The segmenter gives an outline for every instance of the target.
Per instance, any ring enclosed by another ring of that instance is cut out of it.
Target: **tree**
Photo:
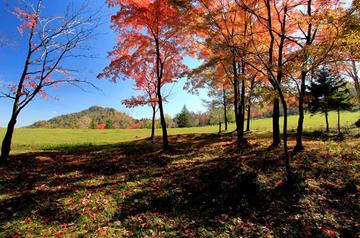
[[[342,2],[335,0],[328,1],[325,6],[321,0],[303,0],[298,7],[299,11],[291,16],[291,20],[298,25],[298,30],[288,37],[289,40],[295,44],[292,48],[294,62],[293,60],[294,75],[297,76],[293,78],[297,85],[298,99],[298,109],[299,115],[297,129],[297,133],[295,151],[299,151],[303,150],[302,138],[304,118],[304,103],[306,90],[306,86],[311,79],[311,73],[315,71],[318,66],[336,58],[334,52],[338,51],[339,47],[337,46],[340,41],[340,34],[344,21],[347,17],[345,12],[341,10],[342,8]]]
[[[191,127],[193,124],[193,119],[191,114],[188,110],[184,104],[184,106],[181,112],[177,115],[176,116],[176,120],[178,127],[182,128],[187,127]]]
[[[346,86],[346,82],[343,87],[338,88],[336,92],[335,92],[333,96],[333,100],[334,104],[333,104],[336,109],[337,113],[337,122],[338,130],[338,134],[339,136],[341,132],[340,119],[340,110],[351,110],[353,106],[353,98],[351,94],[349,89]]]
[[[119,6],[120,10],[112,17],[113,28],[118,32],[117,44],[114,50],[108,54],[112,59],[110,65],[104,69],[104,72],[97,77],[105,77],[112,78],[115,83],[118,78],[134,78],[141,65],[147,64],[156,76],[157,95],[163,139],[163,146],[166,151],[169,147],[166,122],[164,114],[162,89],[165,84],[171,83],[181,75],[187,68],[182,62],[183,56],[188,46],[188,34],[183,34],[187,24],[186,19],[186,12],[183,12],[175,7],[170,0],[107,0],[110,6]]]
[[[139,96],[128,99],[123,100],[122,103],[126,105],[126,106],[130,108],[138,106],[150,105],[152,109],[152,119],[151,136],[150,138],[153,144],[154,143],[155,137],[155,120],[157,109],[158,104],[157,85],[157,78],[154,71],[149,66],[145,61],[143,64],[138,66],[138,68],[134,69],[134,75],[132,76],[136,83],[136,90],[144,91],[144,95]],[[165,102],[166,97],[163,97]]]
[[[205,0],[197,0],[195,6],[195,16],[193,21],[198,24],[193,28],[197,35],[197,39],[200,39],[198,43],[198,57],[206,62],[194,70],[190,76],[199,75],[206,76],[207,72],[212,71],[213,75],[210,79],[218,83],[222,82],[232,86],[233,100],[235,115],[237,137],[237,141],[239,148],[247,142],[244,136],[245,106],[245,95],[246,81],[250,78],[247,70],[249,66],[248,51],[250,36],[250,30],[252,23],[249,13],[240,8],[238,8],[234,1],[229,1],[217,0],[213,1]],[[206,81],[206,77],[195,77],[195,85],[203,85]]]
[[[70,71],[61,66],[65,57],[74,56],[73,52],[81,49],[84,42],[88,40],[93,34],[96,25],[94,24],[96,20],[93,16],[83,17],[83,13],[86,9],[83,6],[79,11],[74,13],[68,12],[63,16],[59,16],[48,18],[41,15],[42,1],[38,0],[35,6],[28,4],[28,10],[24,10],[20,8],[16,8],[14,15],[22,22],[18,28],[19,32],[25,37],[27,37],[27,51],[21,76],[16,84],[10,85],[8,92],[0,92],[0,97],[5,97],[13,101],[11,117],[8,124],[5,136],[2,143],[1,156],[1,161],[6,161],[10,154],[12,138],[18,116],[23,109],[37,96],[47,97],[46,88],[67,84],[78,85],[80,83],[90,83],[76,79],[71,75]]]
[[[351,78],[354,82],[354,86],[357,94],[358,103],[360,103],[360,65],[360,54],[359,50],[360,34],[360,4],[359,0],[353,0],[351,7],[347,10],[347,14],[345,20],[344,29],[340,38],[340,47],[338,47],[337,56],[341,56],[340,60],[335,62],[336,67],[338,71],[347,77]]]
[[[106,119],[105,128],[108,129],[112,129],[113,127],[113,120],[109,119],[107,121]]]
[[[348,89],[346,87],[346,83],[343,79],[339,78],[332,74],[327,67],[322,67],[317,74],[314,82],[312,82],[308,89],[309,90],[308,95],[309,99],[308,104],[308,110],[312,113],[320,112],[325,114],[326,132],[329,132],[329,128],[328,113],[333,110],[337,110],[338,114],[338,131],[340,134],[340,110],[349,110],[351,107],[351,96]]]
[[[229,112],[231,108],[232,94],[231,90],[229,89],[229,85],[222,83],[220,86],[214,85],[211,86],[208,92],[208,97],[212,98],[209,102],[209,100],[203,100],[204,104],[208,108],[210,112],[212,108],[221,108],[223,111],[222,118],[225,125],[225,131],[229,130],[228,129],[228,122],[229,122],[228,118]]]

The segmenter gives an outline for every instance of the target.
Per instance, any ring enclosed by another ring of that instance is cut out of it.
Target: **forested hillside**
[[[94,129],[99,127],[102,128],[127,128],[134,123],[135,120],[127,114],[122,112],[119,112],[112,108],[105,108],[97,106],[94,106],[80,112],[63,115],[53,118],[47,121],[39,121],[28,127],[33,128],[92,128]]]

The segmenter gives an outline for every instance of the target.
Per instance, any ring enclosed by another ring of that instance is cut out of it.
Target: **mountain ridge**
[[[109,108],[98,106],[92,106],[87,109],[78,112],[70,113],[54,117],[48,120],[39,120],[26,128],[60,128],[81,129],[85,129],[90,128],[94,129],[99,127],[104,127],[108,129],[122,129],[127,128],[133,124],[136,120],[132,117],[126,113],[120,112],[113,108]]]

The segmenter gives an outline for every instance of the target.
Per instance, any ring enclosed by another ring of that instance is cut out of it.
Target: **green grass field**
[[[16,153],[31,152],[54,149],[57,147],[87,145],[99,145],[116,143],[146,138],[150,135],[150,129],[127,129],[101,130],[79,129],[36,129],[20,128],[15,130],[12,148],[12,153]],[[206,127],[182,128],[169,128],[169,135],[181,134],[202,133],[218,133],[218,126],[208,126]],[[304,127],[305,131],[322,130],[325,126],[325,120],[323,115],[317,114],[313,116],[306,115]],[[251,130],[256,133],[270,132],[272,124],[270,117],[265,119],[259,119],[251,121]],[[354,122],[360,118],[360,112],[343,112],[341,115],[341,123],[344,128],[349,127],[354,124]],[[298,116],[289,116],[289,131],[293,130],[296,128]],[[330,117],[329,120],[331,128],[336,128],[337,118],[337,113],[330,113]],[[3,138],[6,129],[0,129],[0,138]],[[230,124],[229,130],[231,131],[235,129],[235,124]],[[156,134],[161,136],[161,130],[157,129]]]

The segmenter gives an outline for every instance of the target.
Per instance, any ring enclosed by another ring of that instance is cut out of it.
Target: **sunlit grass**
[[[150,134],[150,129],[121,129],[103,130],[81,129],[38,129],[20,128],[15,130],[12,148],[12,153],[18,153],[38,151],[51,149],[55,147],[82,145],[97,145],[110,144],[147,138]],[[304,125],[304,131],[324,130],[325,126],[325,120],[323,114],[317,114],[313,116],[306,114]],[[183,128],[169,128],[169,135],[181,134],[202,133],[218,133],[218,125],[214,126]],[[272,124],[271,118],[251,120],[251,130],[257,133],[271,132]],[[341,115],[341,124],[343,128],[350,127],[354,122],[360,118],[360,112],[343,112]],[[298,116],[294,115],[289,117],[288,124],[289,131],[296,129]],[[330,128],[336,128],[337,118],[337,114],[333,112],[329,116]],[[235,130],[235,124],[229,124],[229,131]],[[0,137],[4,137],[5,129],[0,129]],[[161,129],[156,129],[156,135],[161,135]],[[281,119],[281,126],[282,124],[282,117]]]

